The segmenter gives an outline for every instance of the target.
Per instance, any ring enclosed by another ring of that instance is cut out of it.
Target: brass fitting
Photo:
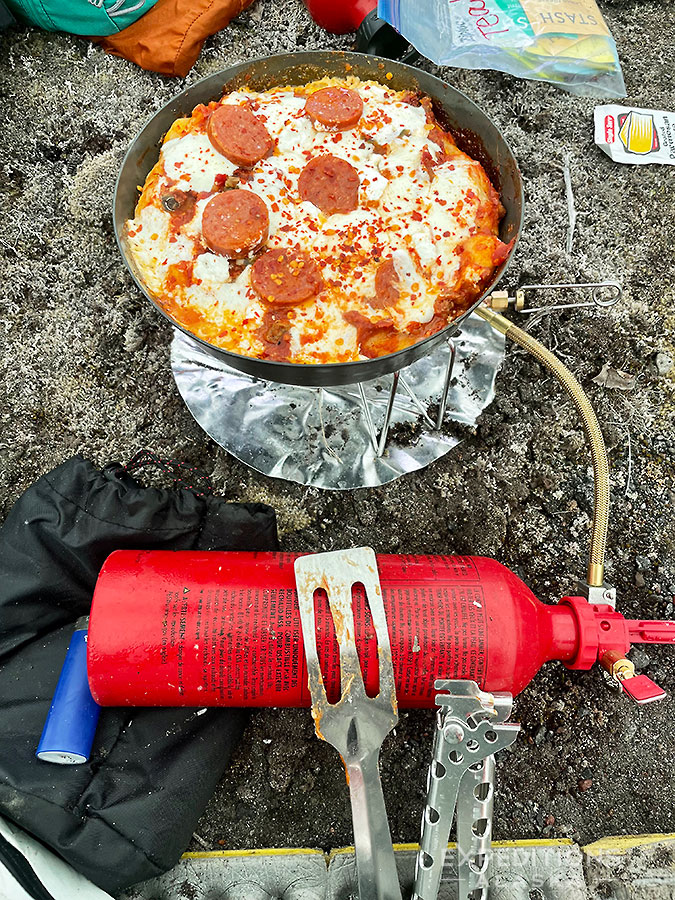
[[[509,296],[507,291],[495,291],[487,298],[491,309],[500,312],[507,310],[509,306]]]
[[[604,669],[617,681],[622,681],[630,678],[634,678],[636,674],[634,664],[628,659],[624,657],[617,651],[606,651],[599,660]]]
[[[495,291],[487,298],[487,302],[490,308],[498,312],[503,312],[508,309],[512,302],[516,310],[520,311],[525,308],[525,292],[522,290],[517,290],[513,302],[509,295],[507,291]]]

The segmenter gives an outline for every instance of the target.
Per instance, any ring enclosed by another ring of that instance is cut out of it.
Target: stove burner
[[[209,436],[232,455],[263,474],[318,488],[341,490],[378,486],[424,467],[448,453],[459,441],[458,437],[436,429],[447,379],[450,374],[445,419],[472,426],[494,396],[494,381],[504,356],[504,337],[474,315],[462,323],[461,333],[453,338],[457,358],[452,369],[449,347],[441,346],[392,377],[386,376],[366,383],[328,388],[312,388],[262,381],[219,363],[195,342],[176,329],[171,350],[171,365],[178,389],[193,417]],[[385,424],[390,410],[391,428]]]

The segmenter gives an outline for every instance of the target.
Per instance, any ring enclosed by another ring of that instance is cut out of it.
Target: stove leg
[[[444,385],[442,391],[435,429],[440,430],[444,421],[447,405],[447,400],[455,363],[456,355],[456,348],[453,339],[448,340],[449,354]]]
[[[402,376],[400,378],[400,385],[408,396],[413,404],[421,415],[427,425],[433,429],[437,426],[428,415],[426,410],[423,405],[414,392]]]
[[[363,411],[370,437],[373,449],[377,455],[378,447],[377,433],[374,426],[368,403],[362,383],[358,383],[358,387]]]
[[[394,372],[392,385],[386,408],[385,417],[380,435],[377,451],[377,456],[382,457],[385,450],[388,436],[395,398],[399,382],[400,372]]]

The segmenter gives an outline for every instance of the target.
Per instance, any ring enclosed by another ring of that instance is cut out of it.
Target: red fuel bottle
[[[131,551],[113,552],[102,568],[94,594],[88,633],[88,675],[93,698],[103,706],[310,706],[310,701],[293,567],[295,555],[282,553]],[[434,707],[435,679],[474,679],[482,689],[520,693],[547,660],[561,660],[570,668],[587,669],[608,654],[620,659],[634,642],[675,642],[675,622],[628,621],[607,605],[591,605],[582,597],[566,597],[557,605],[542,604],[516,575],[492,559],[477,557],[379,555],[378,565],[388,625],[399,705],[404,708]],[[339,659],[332,620],[326,601],[316,598],[317,644],[329,698],[339,695]],[[354,587],[356,639],[368,692],[377,693],[377,644],[362,591]]]

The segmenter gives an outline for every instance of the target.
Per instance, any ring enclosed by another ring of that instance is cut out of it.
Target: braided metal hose
[[[591,451],[594,476],[594,513],[587,581],[589,586],[603,586],[604,570],[609,514],[609,465],[604,439],[594,410],[583,389],[575,377],[559,359],[534,338],[504,317],[486,306],[480,306],[474,311],[497,330],[526,350],[555,375],[575,405],[580,416]]]

